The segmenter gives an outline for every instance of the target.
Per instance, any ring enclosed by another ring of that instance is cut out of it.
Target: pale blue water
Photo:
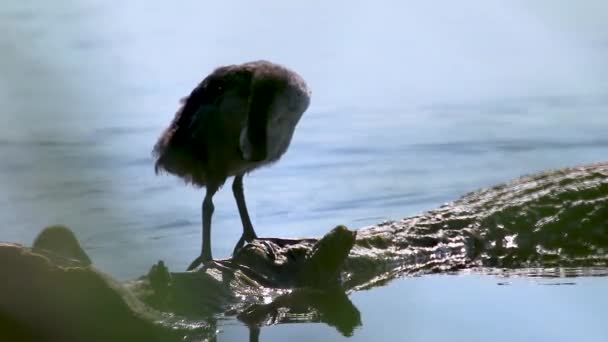
[[[393,282],[384,287],[352,294],[351,300],[361,311],[362,326],[356,329],[350,338],[344,337],[334,328],[321,324],[292,324],[263,327],[260,332],[260,341],[408,341],[494,341],[498,342],[517,341],[605,341],[608,336],[608,328],[604,323],[608,313],[608,299],[602,295],[606,286],[605,278],[593,278],[583,277],[565,280],[566,285],[557,285],[561,280],[535,280],[527,278],[504,279],[491,276],[467,275],[444,275],[410,278]],[[229,325],[218,335],[218,341],[248,341],[248,328],[237,325]]]
[[[183,269],[200,251],[200,190],[190,189],[172,176],[155,176],[150,151],[158,135],[171,119],[180,98],[217,65],[264,58],[285,64],[301,73],[313,90],[313,103],[298,127],[290,150],[278,164],[249,175],[245,180],[246,198],[259,236],[319,236],[339,223],[355,228],[428,210],[467,192],[530,172],[606,159],[608,119],[608,20],[603,20],[603,2],[578,5],[526,4],[466,1],[458,5],[382,3],[366,5],[346,3],[290,4],[271,2],[255,5],[240,0],[206,5],[193,1],[178,4],[132,1],[118,6],[99,1],[33,3],[10,0],[0,6],[0,217],[0,239],[29,244],[44,225],[61,222],[74,229],[96,265],[121,280],[138,276],[160,258],[173,270]],[[352,295],[363,316],[363,326],[352,339],[431,340],[446,338],[461,340],[496,339],[529,340],[550,339],[571,341],[576,337],[599,342],[606,331],[590,324],[592,317],[607,319],[606,305],[597,301],[607,283],[605,278],[581,279],[572,287],[529,286],[525,281],[510,287],[495,286],[495,279],[480,277],[432,277],[392,282],[388,287]],[[213,252],[216,257],[228,256],[240,234],[240,223],[229,187],[217,195],[213,226]],[[304,336],[300,339],[343,340],[326,325],[300,324],[263,329],[262,340],[283,340],[287,335]],[[230,340],[244,329],[230,326],[220,340]],[[571,331],[559,324],[571,315],[579,320]],[[552,300],[579,304],[550,306]],[[488,319],[501,330],[488,329]],[[507,328],[532,326],[531,331]]]

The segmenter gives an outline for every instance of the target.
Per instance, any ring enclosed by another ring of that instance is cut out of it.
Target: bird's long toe
[[[201,265],[205,266],[204,267],[213,262],[213,259],[210,257],[205,257],[201,255],[191,262],[187,269],[187,271],[191,271],[195,269]]]
[[[203,259],[202,256],[200,256],[195,259],[195,260],[191,262],[187,269],[187,271],[191,271],[193,270],[203,263]]]
[[[204,258],[201,256],[199,256],[188,266],[187,271],[191,271],[196,269],[201,266],[200,270],[205,270],[211,268],[215,268],[221,270],[227,269],[230,264],[230,260],[215,260],[208,258]]]
[[[245,244],[245,240],[243,236],[241,236],[241,237],[235,246],[232,253],[232,257],[235,258],[237,255],[243,248]]]

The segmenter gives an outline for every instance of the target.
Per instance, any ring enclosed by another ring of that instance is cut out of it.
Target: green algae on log
[[[124,284],[119,284],[90,265],[74,246],[77,241],[66,228],[53,230],[50,243],[40,243],[33,249],[14,244],[0,244],[0,268],[6,281],[0,283],[0,327],[10,326],[22,337],[34,332],[70,341],[75,336],[103,336],[111,340],[137,336],[155,340],[171,340],[177,336],[200,339],[215,336],[215,319],[219,316],[235,316],[251,327],[253,337],[262,325],[299,321],[325,322],[348,336],[361,321],[360,314],[345,295],[351,291],[376,286],[401,275],[473,269],[508,268],[512,270],[575,267],[584,267],[605,274],[608,261],[608,163],[598,163],[525,176],[503,184],[467,194],[454,202],[415,216],[359,229],[356,234],[340,225],[321,239],[258,239],[246,246],[232,259],[219,262],[217,266],[194,272],[170,272],[162,262],[153,266],[148,274]],[[55,234],[64,234],[72,242],[57,243]]]

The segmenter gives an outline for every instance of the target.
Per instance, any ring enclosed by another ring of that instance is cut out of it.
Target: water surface
[[[345,338],[335,329],[326,325],[304,323],[263,327],[260,332],[260,341],[348,341],[436,341],[448,339],[452,341],[576,341],[582,339],[589,341],[604,341],[608,335],[608,329],[603,322],[608,315],[608,300],[601,294],[607,283],[606,278],[582,277],[562,279],[508,278],[467,274],[468,275],[438,275],[408,278],[390,283],[384,287],[352,294],[351,299],[354,305],[361,309],[361,326],[355,329],[351,337]],[[217,341],[247,341],[249,334],[248,328],[228,322],[221,329]]]

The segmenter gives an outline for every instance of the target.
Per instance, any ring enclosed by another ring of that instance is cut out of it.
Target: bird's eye
[[[213,103],[218,104],[221,102],[223,95],[222,97],[223,89],[224,89],[223,85],[219,83],[215,83],[210,85],[208,94],[209,98]]]
[[[218,83],[214,82],[208,86],[207,91],[210,96],[217,96],[221,95],[222,91],[223,91],[224,87],[221,83]]]
[[[212,104],[217,104],[220,100],[221,102],[223,93],[227,88],[223,81],[219,79],[205,79],[196,91],[198,98],[201,103]]]

